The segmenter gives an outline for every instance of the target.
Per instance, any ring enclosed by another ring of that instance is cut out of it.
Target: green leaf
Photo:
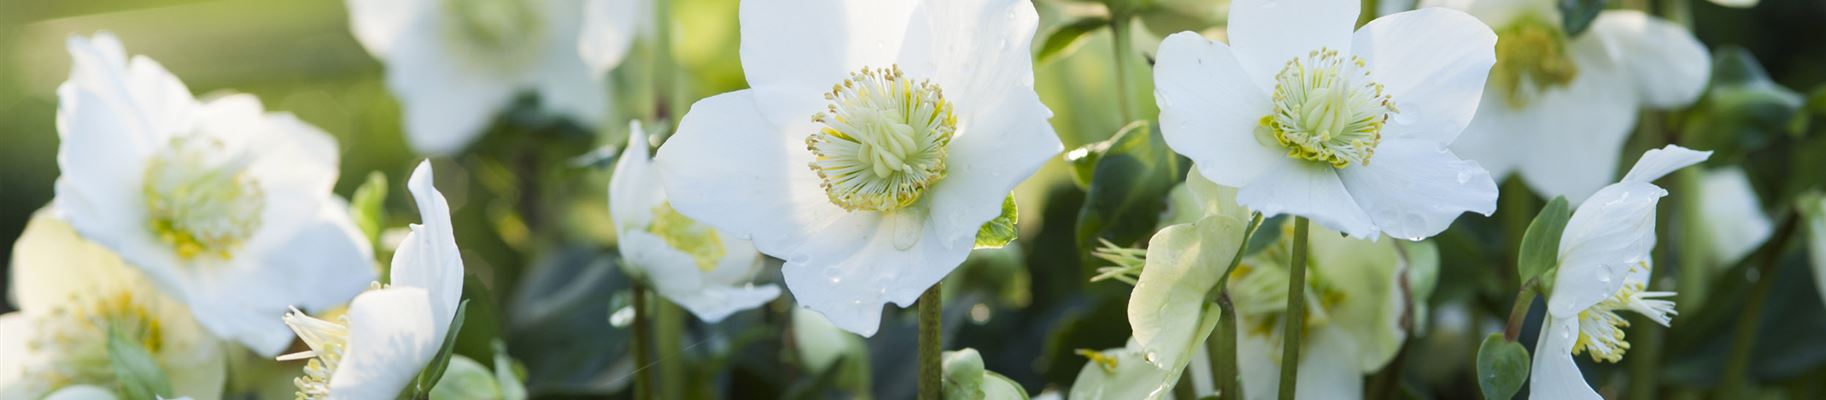
[[[355,190],[350,198],[350,213],[354,223],[369,240],[371,244],[378,244],[381,233],[385,226],[387,215],[384,205],[388,192],[388,182],[384,174],[378,171],[373,171],[367,176],[366,181]]]
[[[1184,31],[1202,31],[1221,24],[1225,21],[1223,9],[1227,3],[1213,0],[1155,0],[1136,12],[1136,16],[1149,31],[1161,37]]]
[[[1018,211],[1014,198],[1012,194],[1005,198],[998,216],[981,226],[975,237],[975,249],[999,248],[1003,247],[1018,237],[1019,232],[1017,228],[1018,219]]]
[[[985,371],[982,389],[986,399],[993,399],[1028,400],[1031,398],[1020,385],[1004,375],[991,371]]]
[[[418,376],[413,387],[407,389],[418,394],[428,394],[435,385],[442,377],[451,360],[457,341],[458,334],[463,326],[468,306],[469,300],[465,299],[460,304],[453,316],[448,328],[448,333],[437,354],[424,368]]]
[[[1151,236],[1165,207],[1168,194],[1184,177],[1187,163],[1168,148],[1157,130],[1147,121],[1136,121],[1123,128],[1111,141],[1111,146],[1097,163],[1084,206],[1080,210],[1075,236],[1080,249],[1096,248],[1097,238],[1103,238],[1122,246],[1131,246]]]
[[[1085,17],[1078,20],[1061,25],[1047,36],[1042,45],[1034,57],[1034,64],[1039,65],[1071,54],[1088,41],[1090,34],[1108,25],[1110,21],[1101,17]]]
[[[1067,152],[1064,157],[1071,167],[1070,171],[1074,182],[1081,189],[1088,190],[1098,162],[1111,145],[1113,141],[1105,140],[1084,145]]]
[[[127,336],[131,333],[120,331],[116,326],[110,325],[108,339],[106,345],[112,368],[118,379],[119,392],[127,399],[151,399],[159,397],[171,397],[173,394],[169,380],[153,357],[139,341]]]
[[[1714,51],[1713,75],[1705,93],[1684,116],[1680,140],[1683,145],[1709,149],[1719,153],[1713,159],[1734,159],[1781,142],[1784,135],[1806,129],[1809,118],[1802,110],[1807,100],[1798,93],[1772,81],[1756,59],[1743,48],[1726,46]]]
[[[1477,381],[1480,389],[1486,399],[1512,399],[1529,375],[1530,361],[1528,352],[1521,344],[1505,340],[1502,333],[1498,332],[1487,336],[1480,346],[1476,360]]]
[[[1523,236],[1517,262],[1518,276],[1524,282],[1543,276],[1543,273],[1555,267],[1557,263],[1561,237],[1571,214],[1569,202],[1562,196],[1553,199],[1545,206],[1530,224]],[[1550,283],[1544,279],[1540,281],[1545,289]]]
[[[1558,7],[1563,17],[1562,28],[1569,38],[1577,37],[1589,28],[1594,20],[1604,8],[1606,0],[1558,0]]]
[[[942,359],[943,371],[943,379],[942,398],[949,400],[957,399],[962,400],[981,400],[985,398],[984,385],[985,370],[981,356],[978,352],[970,348],[966,348],[961,350],[944,352]]]

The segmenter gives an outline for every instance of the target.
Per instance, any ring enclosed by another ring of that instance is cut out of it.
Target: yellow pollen
[[[890,211],[913,205],[930,186],[946,175],[946,149],[956,130],[957,123],[952,107],[935,83],[908,80],[897,67],[874,69],[865,67],[837,85],[824,98],[830,102],[826,111],[812,116],[822,127],[806,139],[807,147],[816,156],[810,166],[818,175],[831,202],[849,211]]]
[[[206,137],[183,136],[171,139],[164,151],[153,156],[146,164],[142,189],[149,219],[148,226],[154,235],[169,244],[181,259],[190,260],[204,256],[226,259],[258,230],[265,205],[264,191],[246,172],[249,162],[245,157],[225,156],[222,142]]]
[[[646,230],[662,239],[670,246],[690,256],[700,270],[707,273],[716,269],[718,263],[725,255],[726,251],[716,231],[710,227],[700,224],[676,211],[667,203],[663,203],[653,209],[653,218]]]
[[[1537,17],[1527,17],[1518,20],[1507,27],[1499,31],[1496,46],[1496,62],[1492,68],[1490,80],[1505,95],[1506,105],[1515,109],[1525,108],[1534,96],[1540,92],[1567,86],[1577,77],[1579,69],[1570,57],[1569,40],[1560,28]]]
[[[1335,50],[1321,49],[1288,61],[1275,78],[1276,83],[1272,96],[1274,111],[1260,120],[1257,134],[1287,149],[1288,157],[1324,163],[1335,168],[1344,168],[1352,164],[1367,165],[1380,141],[1380,131],[1390,115],[1398,111],[1389,95],[1385,93],[1382,85],[1371,81],[1367,67],[1361,58],[1347,57]]]

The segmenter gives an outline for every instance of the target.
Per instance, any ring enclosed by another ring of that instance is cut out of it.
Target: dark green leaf
[[[448,333],[438,352],[419,374],[414,386],[408,390],[414,390],[419,394],[428,394],[442,376],[450,361],[457,342],[458,334],[463,326],[469,302],[466,298],[460,304],[453,316],[448,328]]]
[[[1569,38],[1578,36],[1588,29],[1605,6],[1606,0],[1558,0],[1558,7],[1563,17],[1562,28]]]
[[[1480,345],[1476,361],[1477,382],[1481,391],[1486,399],[1512,399],[1529,375],[1530,361],[1528,352],[1521,344],[1505,340],[1501,332],[1491,334]]]
[[[1081,146],[1066,153],[1065,158],[1070,166],[1073,180],[1080,189],[1088,190],[1097,163],[1113,142],[1107,140],[1092,143]]]
[[[998,216],[981,226],[975,237],[975,249],[1000,248],[1017,238],[1019,233],[1017,228],[1018,218],[1018,211],[1014,198],[1012,194],[1005,198]]]
[[[124,398],[135,399],[152,399],[160,396],[169,397],[173,395],[168,378],[160,368],[154,358],[138,340],[133,339],[131,335],[137,336],[139,333],[121,331],[118,326],[110,325],[108,338],[106,345],[112,368],[118,379],[119,389]]]
[[[1530,224],[1522,240],[1517,262],[1518,276],[1524,282],[1540,277],[1546,271],[1556,266],[1561,238],[1571,214],[1569,202],[1562,196],[1553,199],[1547,204]],[[1550,285],[1544,279],[1542,285]]]
[[[1171,189],[1184,178],[1185,168],[1181,158],[1167,147],[1158,130],[1146,121],[1136,121],[1123,128],[1112,140],[1111,146],[1097,163],[1086,201],[1080,212],[1075,237],[1081,249],[1095,248],[1096,239],[1103,238],[1122,246],[1129,246],[1144,240],[1151,235],[1166,204],[1166,198]]]
[[[1714,74],[1706,92],[1685,116],[1681,132],[1682,145],[1712,150],[1720,153],[1713,159],[1737,159],[1748,153],[1777,143],[1784,133],[1806,129],[1806,117],[1800,111],[1806,100],[1799,94],[1771,81],[1758,62],[1747,50],[1735,47],[1724,47],[1714,53]]]
[[[1047,36],[1034,58],[1034,64],[1043,64],[1052,60],[1069,55],[1074,52],[1087,41],[1091,33],[1108,25],[1110,21],[1101,17],[1086,17],[1069,23],[1061,25]]]

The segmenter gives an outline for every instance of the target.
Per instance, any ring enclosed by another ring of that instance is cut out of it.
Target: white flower
[[[1622,330],[1630,324],[1617,313],[1622,310],[1634,311],[1666,327],[1675,313],[1674,302],[1662,299],[1675,293],[1645,291],[1652,264],[1650,253],[1655,245],[1655,207],[1666,191],[1650,182],[1668,173],[1705,160],[1710,154],[1672,145],[1647,152],[1620,182],[1602,188],[1576,209],[1566,225],[1559,248],[1557,273],[1547,299],[1548,311],[1534,354],[1530,397],[1540,399],[1601,399],[1584,380],[1572,357],[1577,353],[1586,353],[1595,361],[1617,363],[1629,347]]]
[[[1689,229],[1701,229],[1705,236],[1705,240],[1694,245],[1710,247],[1708,264],[1712,267],[1727,268],[1750,254],[1773,234],[1773,223],[1762,210],[1760,201],[1746,174],[1741,168],[1733,166],[1702,172],[1701,186],[1699,190],[1700,214],[1703,224]]]
[[[315,310],[331,307],[359,293],[374,276],[371,248],[349,219],[346,204],[330,193],[338,174],[338,155],[334,138],[286,113],[264,113],[259,100],[249,95],[228,95],[204,102],[195,101],[185,85],[150,58],[128,58],[116,37],[104,32],[91,38],[72,37],[67,44],[75,62],[70,79],[58,87],[59,176],[54,203],[61,216],[86,238],[107,247],[144,272],[164,293],[189,306],[200,323],[220,338],[235,340],[264,355],[277,354],[291,341],[291,334],[274,317],[293,305]]]
[[[1704,89],[1711,67],[1708,51],[1690,33],[1675,24],[1632,10],[1603,10],[1584,34],[1571,39],[1560,29],[1561,17],[1553,0],[1423,0],[1423,6],[1442,6],[1465,10],[1493,27],[1498,34],[1497,58],[1475,118],[1453,150],[1483,165],[1499,178],[1517,170],[1529,186],[1544,197],[1565,196],[1575,204],[1609,182],[1618,166],[1621,149],[1635,124],[1640,108],[1667,109],[1691,104]]]
[[[1807,248],[1810,255],[1813,275],[1816,281],[1816,290],[1821,293],[1822,301],[1826,301],[1826,197],[1815,194],[1801,199],[1800,208],[1805,217],[1805,232],[1807,239]]]
[[[750,89],[721,94],[695,103],[677,132],[659,151],[655,161],[674,208],[683,214],[753,243],[760,251],[785,260],[784,279],[797,300],[849,331],[871,336],[877,328],[883,302],[907,306],[964,260],[981,225],[997,216],[1008,192],[1063,148],[1046,121],[1050,114],[1033,90],[1030,44],[1038,19],[1032,4],[1026,0],[932,1],[747,0],[740,3],[741,54]]]
[[[669,203],[648,154],[647,136],[638,123],[632,123],[628,144],[616,166],[609,187],[610,209],[623,257],[622,264],[631,274],[649,282],[661,296],[684,307],[707,322],[716,322],[735,312],[760,306],[778,296],[779,288],[773,284],[757,286],[750,283],[763,266],[763,259],[750,242],[701,224],[676,212]]]
[[[278,357],[280,361],[310,359],[303,376],[295,380],[301,398],[381,399],[395,397],[412,381],[437,353],[446,337],[462,291],[464,268],[453,234],[448,205],[434,186],[431,165],[427,160],[416,167],[407,185],[417,203],[423,225],[413,225],[392,259],[390,285],[369,290],[355,297],[350,303],[345,314],[334,321],[315,318],[295,310],[285,315],[283,321],[302,338],[310,350]]]
[[[227,372],[222,344],[201,327],[183,304],[159,292],[144,276],[107,249],[82,238],[49,207],[35,214],[14,246],[10,285],[20,311],[0,316],[0,398],[94,398],[98,395],[114,396],[103,388],[113,388],[118,380],[107,347],[110,329],[122,330],[127,338],[142,344],[168,378],[175,393],[206,400],[220,399]]]
[[[634,0],[596,0],[586,8],[584,0],[347,0],[353,34],[372,55],[387,65],[387,85],[400,100],[408,142],[420,153],[439,155],[457,153],[482,134],[495,115],[523,92],[536,94],[542,108],[568,117],[589,128],[602,123],[609,105],[601,74],[619,62],[633,37]]]
[[[1193,160],[1201,173],[1217,184],[1239,188],[1239,203],[1270,216],[1284,213],[1307,217],[1323,226],[1363,239],[1385,235],[1412,240],[1436,235],[1466,210],[1488,215],[1495,209],[1496,186],[1484,169],[1445,150],[1471,120],[1493,58],[1494,34],[1475,19],[1454,10],[1424,9],[1378,18],[1352,34],[1360,5],[1348,0],[1251,0],[1232,3],[1229,29],[1230,45],[1215,43],[1189,32],[1174,34],[1161,43],[1155,76],[1162,131],[1170,147]]]

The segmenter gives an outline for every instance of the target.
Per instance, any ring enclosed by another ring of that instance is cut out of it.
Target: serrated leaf
[[[350,213],[354,223],[372,244],[378,244],[381,233],[385,226],[387,215],[384,205],[388,190],[388,182],[384,174],[378,171],[372,171],[363,183],[352,194],[350,198]]]
[[[436,355],[424,368],[418,376],[413,387],[408,388],[409,391],[416,391],[414,398],[420,395],[428,394],[442,376],[448,366],[456,345],[458,336],[464,322],[469,300],[465,299],[459,305],[455,312],[449,325],[448,332]]]
[[[1558,261],[1558,252],[1562,235],[1571,214],[1569,202],[1561,195],[1553,199],[1545,206],[1530,224],[1523,236],[1517,262],[1518,275],[1521,281],[1525,282],[1542,276],[1545,271],[1555,267]],[[1543,280],[1541,285],[1551,285]]]
[[[1486,399],[1496,400],[1513,398],[1529,375],[1530,359],[1527,350],[1519,343],[1507,341],[1500,332],[1487,336],[1480,346],[1476,360],[1476,368],[1477,380],[1480,390]]]
[[[1151,236],[1165,206],[1168,194],[1185,176],[1185,163],[1167,147],[1159,132],[1147,121],[1136,121],[1123,128],[1113,139],[1110,147],[1097,163],[1084,206],[1080,210],[1075,237],[1081,249],[1093,249],[1099,237],[1123,246],[1131,246]]]
[[[122,331],[111,325],[106,345],[110,362],[118,380],[119,392],[129,399],[153,399],[161,396],[169,398],[173,394],[169,380],[152,356],[141,343],[127,336],[129,333]]]
[[[1000,210],[1000,214],[980,227],[975,238],[975,249],[983,249],[1002,248],[1018,237],[1019,233],[1017,228],[1018,218],[1018,210],[1014,198],[1012,194],[1005,198]]]
[[[1588,29],[1605,6],[1606,0],[1558,0],[1558,7],[1563,18],[1562,23],[1562,28],[1568,38],[1577,37]]]
[[[1067,56],[1074,52],[1088,40],[1090,34],[1108,25],[1110,21],[1101,17],[1086,17],[1060,26],[1047,35],[1041,47],[1034,57],[1034,64],[1039,65]]]

